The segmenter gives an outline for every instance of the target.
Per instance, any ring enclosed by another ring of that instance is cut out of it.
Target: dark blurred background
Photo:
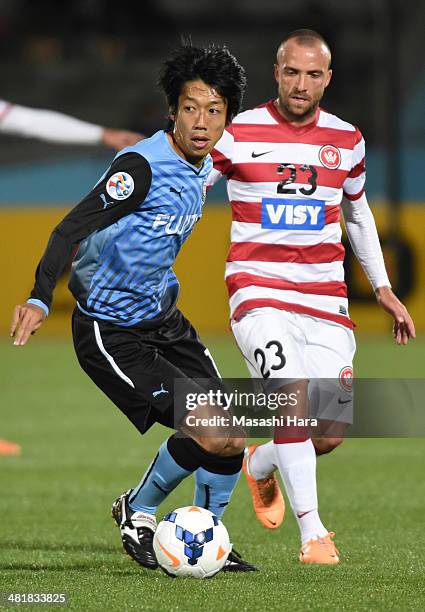
[[[214,0],[120,0],[70,0],[63,2],[52,0],[0,0],[0,50],[1,98],[15,103],[61,111],[102,125],[132,129],[150,135],[165,124],[166,106],[155,84],[161,61],[180,40],[182,34],[190,34],[194,43],[225,43],[246,68],[249,84],[244,106],[248,108],[276,96],[273,68],[276,50],[283,36],[291,30],[303,27],[315,28],[327,39],[333,52],[334,75],[323,102],[324,108],[359,126],[365,137],[367,146],[367,193],[373,205],[378,204],[377,217],[380,225],[384,224],[384,242],[391,251],[387,259],[402,296],[413,295],[417,286],[424,286],[425,255],[412,237],[405,237],[412,225],[423,234],[425,191],[424,171],[425,155],[425,0]],[[56,145],[0,135],[0,207],[72,205],[87,191],[103,172],[112,155],[107,149]],[[360,281],[352,296],[362,301],[362,291],[370,301],[370,289]],[[225,188],[224,184],[215,190],[210,201],[226,203]],[[355,264],[348,261],[349,278],[356,276]],[[418,308],[422,303],[423,296],[414,298]]]
[[[292,29],[310,27],[319,30],[329,42],[333,51],[334,78],[323,102],[327,109],[360,126],[368,143],[369,189],[375,197],[387,196],[385,146],[398,136],[390,131],[400,129],[400,139],[410,176],[402,185],[403,196],[409,198],[425,198],[424,185],[420,178],[425,146],[425,55],[423,51],[425,32],[425,2],[420,0],[234,0],[227,2],[220,0],[146,0],[139,2],[128,0],[69,0],[63,3],[52,0],[0,0],[0,51],[1,97],[17,103],[60,110],[97,123],[130,128],[150,134],[163,125],[165,106],[155,87],[156,77],[161,60],[179,40],[181,33],[191,33],[194,43],[225,42],[247,70],[249,86],[244,107],[255,105],[275,95],[272,67],[276,49],[283,35]],[[75,155],[77,150],[31,142],[24,148],[21,141],[9,137],[0,149],[0,164],[44,158]],[[399,105],[393,118],[395,103]]]

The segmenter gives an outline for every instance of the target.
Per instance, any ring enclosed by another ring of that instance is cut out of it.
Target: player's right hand
[[[15,346],[21,346],[25,345],[31,335],[35,333],[40,328],[46,317],[45,312],[38,306],[31,304],[24,304],[15,306],[10,332],[10,336],[15,338],[14,343]]]

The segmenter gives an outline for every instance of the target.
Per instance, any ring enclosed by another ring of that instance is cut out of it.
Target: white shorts
[[[356,346],[353,332],[340,324],[302,314],[267,307],[249,311],[237,322],[232,322],[232,329],[238,345],[244,357],[251,375],[253,378],[309,379],[310,416],[323,419],[335,420],[352,423],[352,364]],[[333,400],[329,402],[329,390]]]

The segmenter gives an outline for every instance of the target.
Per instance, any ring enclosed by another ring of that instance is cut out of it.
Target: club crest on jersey
[[[320,148],[319,154],[319,160],[323,166],[329,169],[336,169],[340,166],[341,162],[341,152],[336,146],[332,145],[325,145]]]
[[[265,229],[317,230],[322,230],[325,224],[325,202],[312,199],[293,199],[271,198],[263,198],[261,212],[261,227]]]
[[[132,177],[127,173],[123,172],[119,172],[114,174],[107,180],[106,187],[107,192],[109,196],[116,200],[122,200],[128,198],[132,193],[134,189],[134,181]]]
[[[339,374],[339,380],[341,385],[344,390],[348,391],[352,391],[353,385],[353,370],[351,366],[346,366],[341,369],[341,370]]]

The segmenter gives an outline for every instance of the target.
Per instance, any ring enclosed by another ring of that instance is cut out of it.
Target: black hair
[[[186,82],[200,79],[208,85],[216,89],[218,93],[226,99],[227,105],[226,125],[228,125],[241,108],[243,96],[246,88],[246,79],[244,69],[226,47],[212,44],[204,48],[199,48],[192,45],[191,40],[186,40],[182,45],[175,49],[163,63],[158,80],[158,85],[164,93],[171,115],[177,111],[179,97]],[[174,122],[169,116],[166,130],[169,131],[173,128]]]
[[[331,55],[331,51],[329,45],[323,36],[314,30],[306,28],[303,28],[292,31],[285,36],[279,46],[279,50],[285,42],[291,39],[295,39],[300,42],[301,45],[311,45],[318,41],[324,44]]]

